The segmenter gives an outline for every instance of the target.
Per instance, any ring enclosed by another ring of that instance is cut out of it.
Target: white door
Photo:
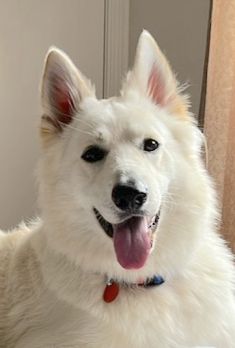
[[[102,96],[103,92],[104,22],[104,0],[43,0],[39,1],[29,0],[10,0],[0,2],[0,228],[9,228],[18,223],[21,219],[29,217],[35,212],[36,204],[36,189],[34,171],[38,155],[38,126],[40,117],[39,96],[38,92],[44,57],[49,46],[55,45],[65,50],[81,70],[95,82],[98,96]]]

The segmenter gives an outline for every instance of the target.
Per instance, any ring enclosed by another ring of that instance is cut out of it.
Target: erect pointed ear
[[[62,129],[73,120],[73,116],[79,111],[79,105],[84,98],[88,96],[94,96],[94,91],[92,88],[90,83],[81,73],[66,54],[57,48],[50,48],[46,57],[41,90],[42,105],[44,113],[42,121],[42,131],[47,133],[64,130]]]
[[[157,105],[167,107],[173,111],[183,108],[186,108],[186,104],[181,97],[178,90],[178,84],[173,72],[172,71],[168,62],[164,55],[161,51],[153,37],[145,29],[141,34],[138,42],[133,69],[128,73],[127,80],[124,86],[123,92],[124,94],[131,90],[136,90],[143,95],[149,97]]]

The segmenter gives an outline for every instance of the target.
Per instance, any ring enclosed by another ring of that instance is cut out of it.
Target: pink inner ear
[[[69,124],[72,120],[73,115],[74,111],[74,106],[73,99],[70,93],[69,88],[64,81],[57,80],[55,86],[53,98],[54,102],[54,106],[56,110],[56,116],[58,121],[64,124]]]
[[[155,103],[160,105],[163,106],[165,105],[165,95],[164,84],[162,78],[159,73],[157,69],[156,65],[154,65],[151,71],[148,81],[148,93],[149,95]]]

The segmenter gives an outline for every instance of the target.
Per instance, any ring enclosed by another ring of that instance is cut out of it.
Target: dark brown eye
[[[149,152],[154,151],[159,147],[159,143],[155,140],[150,138],[149,139],[145,139],[144,142],[143,147],[144,151],[148,151]]]
[[[90,163],[94,163],[95,162],[100,161],[106,156],[107,152],[107,151],[95,145],[93,146],[88,147],[82,155],[81,158],[85,161]]]

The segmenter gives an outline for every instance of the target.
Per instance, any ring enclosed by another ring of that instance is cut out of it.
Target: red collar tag
[[[115,282],[111,282],[106,285],[103,295],[103,300],[107,303],[113,302],[117,297],[119,293],[119,285]]]

